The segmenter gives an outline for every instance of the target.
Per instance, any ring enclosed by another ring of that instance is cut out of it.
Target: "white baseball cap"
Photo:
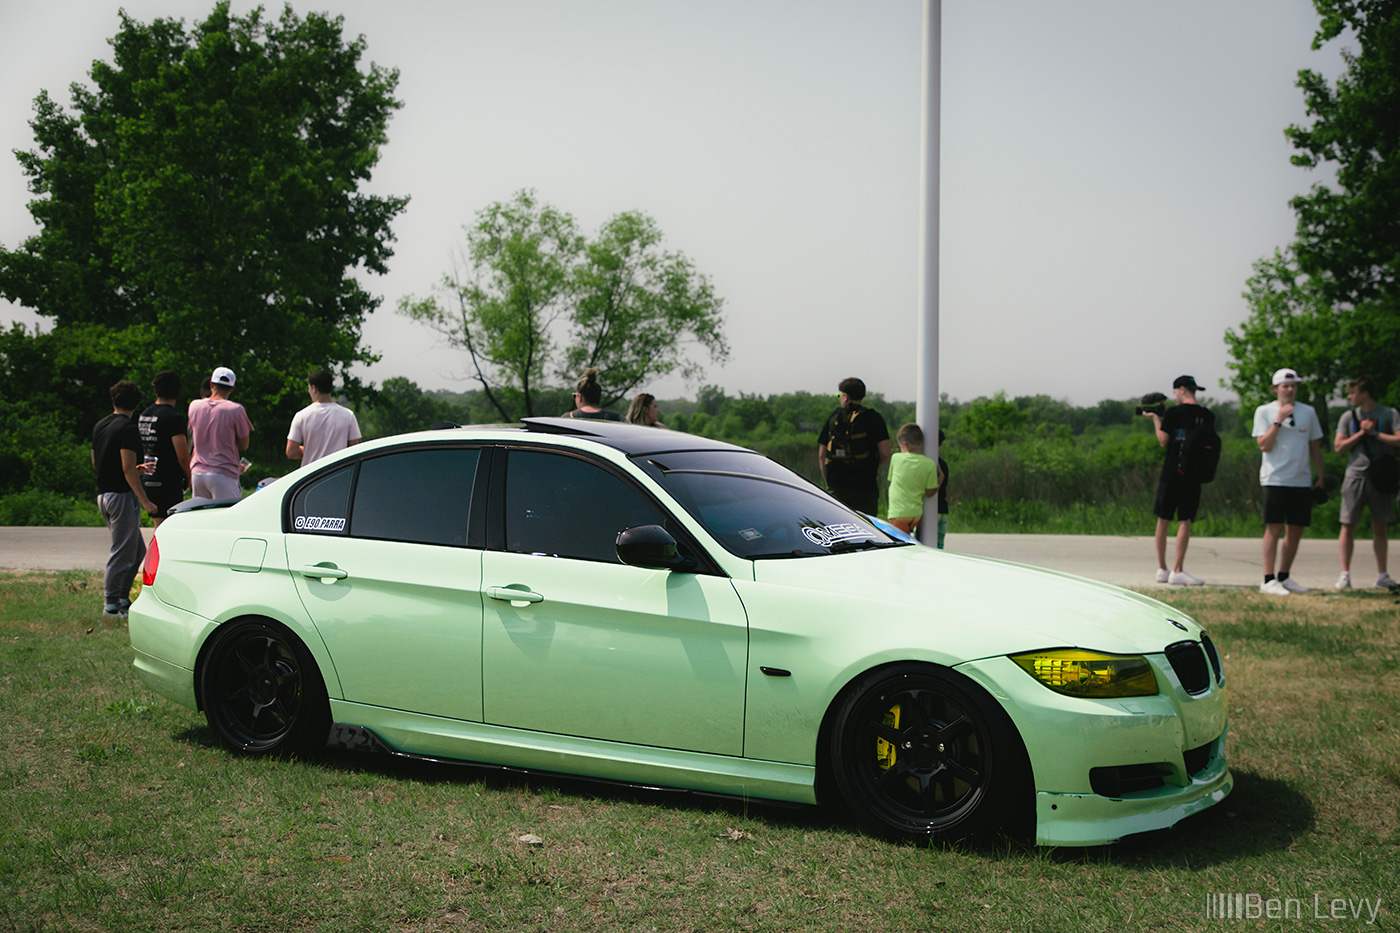
[[[1290,384],[1304,382],[1292,368],[1282,368],[1275,371],[1272,377],[1271,385]]]
[[[226,367],[217,367],[213,372],[210,380],[212,384],[218,384],[233,387],[235,384],[235,375],[233,371]]]

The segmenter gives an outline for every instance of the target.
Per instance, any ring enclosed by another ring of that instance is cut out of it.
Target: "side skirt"
[[[331,700],[335,722],[328,733],[328,747],[373,752],[414,760],[471,765],[546,776],[593,779],[611,784],[654,790],[683,791],[719,797],[763,800],[787,804],[815,804],[815,767],[625,744],[457,721]]]

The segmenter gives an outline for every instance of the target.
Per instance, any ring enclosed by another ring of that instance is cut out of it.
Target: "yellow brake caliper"
[[[883,771],[887,771],[896,763],[896,748],[883,738],[877,737],[876,745],[877,765]],[[896,704],[886,711],[882,718],[882,724],[895,729],[899,728],[901,706]]]

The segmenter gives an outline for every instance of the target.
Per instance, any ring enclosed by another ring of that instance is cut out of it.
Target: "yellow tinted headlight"
[[[1146,658],[1139,656],[1118,656],[1077,649],[1055,649],[1012,656],[1012,660],[1043,685],[1061,694],[1087,698],[1111,698],[1155,695],[1159,691],[1154,673]]]

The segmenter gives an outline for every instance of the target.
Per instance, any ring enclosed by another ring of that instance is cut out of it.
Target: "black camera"
[[[1150,412],[1160,415],[1165,413],[1165,404],[1166,397],[1163,393],[1157,392],[1145,394],[1140,400],[1142,404],[1135,408],[1136,414],[1140,416]]]

